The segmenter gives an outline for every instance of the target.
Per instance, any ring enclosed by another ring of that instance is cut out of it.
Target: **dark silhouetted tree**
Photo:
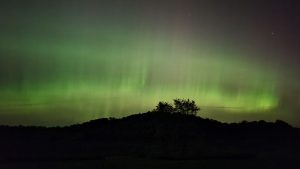
[[[195,103],[195,101],[187,99],[174,99],[174,104],[175,108],[174,106],[175,111],[174,112],[176,113],[190,115],[196,115],[197,113],[200,109]]]
[[[174,109],[172,105],[166,102],[159,102],[157,106],[156,107],[155,111],[159,112],[168,113],[173,113],[175,109]]]
[[[152,111],[156,112],[169,113],[173,113],[189,115],[193,115],[195,116],[200,109],[195,103],[195,101],[187,99],[174,99],[173,102],[174,102],[174,106],[166,102],[159,102],[155,109]]]

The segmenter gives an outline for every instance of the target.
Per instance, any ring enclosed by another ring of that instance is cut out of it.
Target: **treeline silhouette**
[[[300,132],[298,128],[294,128],[285,122],[278,120],[274,123],[261,121],[234,123],[229,124],[210,119],[205,119],[195,115],[200,109],[196,106],[194,101],[182,99],[174,99],[174,106],[165,102],[160,102],[154,110],[144,113],[128,116],[120,119],[110,118],[104,118],[90,121],[82,124],[78,124],[66,127],[25,127],[21,126],[17,127],[3,126],[0,127],[0,162],[11,161],[67,160],[102,159],[106,159],[116,157],[127,157],[157,159],[175,160],[200,159],[241,159],[266,158],[270,159],[295,158],[300,159]]]

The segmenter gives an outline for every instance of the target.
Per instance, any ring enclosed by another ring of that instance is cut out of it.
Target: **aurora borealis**
[[[294,125],[300,126],[300,82],[298,65],[300,52],[300,18],[297,1],[243,1],[231,0],[224,2],[214,0],[210,1],[192,0],[156,1],[112,0],[101,1],[91,0],[84,1],[34,0],[25,1],[0,1],[0,18],[1,22],[0,35],[0,124],[51,125],[66,125],[103,117],[121,117],[153,109],[158,101],[169,101],[175,98],[191,98],[202,108],[201,116],[228,122],[246,120],[269,120],[282,119]]]

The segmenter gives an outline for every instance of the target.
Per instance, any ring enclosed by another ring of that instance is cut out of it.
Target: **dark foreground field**
[[[215,159],[181,160],[173,160],[153,159],[121,157],[117,158],[118,157],[104,160],[86,160],[65,160],[47,161],[49,160],[41,161],[16,161],[6,162],[1,164],[1,169],[19,169],[23,168],[34,169],[200,169],[261,169],[278,169],[295,168],[299,168],[299,162],[295,159]]]
[[[133,169],[137,168],[150,169],[168,169],[209,168],[232,169],[236,168],[247,169],[256,169],[261,168],[265,169],[282,168],[300,168],[300,134],[299,129],[293,127],[282,121],[271,123],[263,121],[253,122],[246,122],[231,124],[221,123],[217,121],[189,115],[163,113],[159,112],[149,112],[130,116],[120,119],[100,119],[81,124],[65,127],[46,128],[42,127],[14,127],[4,126],[0,127],[0,169],[17,169],[21,168],[40,169],[75,169],[112,168]]]

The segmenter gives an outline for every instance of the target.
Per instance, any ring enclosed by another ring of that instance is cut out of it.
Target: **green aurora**
[[[77,13],[72,10],[66,11],[50,11],[40,12],[46,7],[40,7],[32,11],[26,10],[19,6],[12,6],[20,10],[8,16],[10,17],[1,31],[0,48],[0,110],[1,124],[65,125],[105,117],[120,117],[153,109],[158,101],[170,101],[175,98],[189,98],[195,100],[202,109],[200,116],[211,117],[224,121],[234,121],[252,115],[250,119],[263,118],[270,120],[282,117],[275,113],[281,105],[281,80],[284,76],[284,72],[276,69],[276,64],[267,64],[258,56],[266,54],[258,50],[245,50],[244,45],[234,45],[231,39],[218,37],[222,32],[213,35],[214,31],[205,30],[201,33],[196,34],[192,27],[188,27],[184,21],[179,19],[175,22],[145,21],[144,16],[135,16],[140,10],[128,12],[124,15],[120,12],[111,13],[104,10],[105,15],[89,13],[83,8]],[[94,15],[101,16],[97,19]],[[51,9],[57,9],[55,5]],[[218,116],[221,111],[222,115]]]

